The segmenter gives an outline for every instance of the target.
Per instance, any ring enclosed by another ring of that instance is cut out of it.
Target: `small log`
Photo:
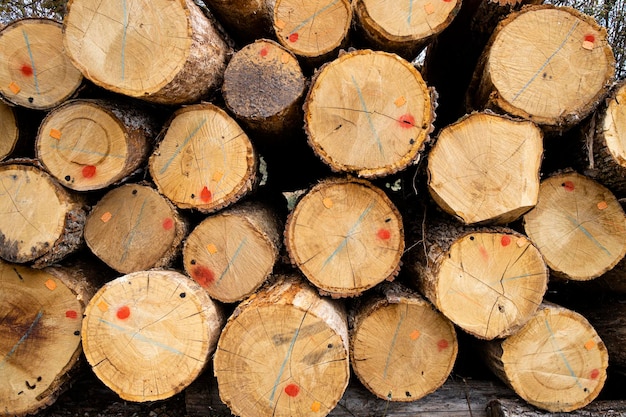
[[[385,280],[393,280],[399,271],[404,247],[404,230],[400,213],[384,192],[367,181],[354,179],[326,179],[310,189],[298,202],[288,216],[285,231],[285,244],[291,260],[321,292],[336,297],[357,296]]]
[[[0,257],[10,262],[21,263],[32,263],[36,267],[44,267],[61,260],[83,246],[83,231],[86,215],[84,204],[78,196],[71,194],[60,185],[47,173],[33,164],[8,162],[0,167],[0,183],[3,189],[0,205]]]
[[[535,407],[552,412],[567,412],[579,409],[590,403],[597,397],[604,385],[608,363],[608,354],[605,346],[595,330],[583,316],[573,311],[557,305],[544,302],[527,324],[516,333],[506,338],[483,343],[482,348],[486,363],[499,378],[508,385],[523,399]]]
[[[408,265],[411,282],[448,318],[466,332],[480,339],[500,338],[515,333],[531,318],[542,301],[547,289],[548,271],[539,251],[525,236],[507,228],[493,227],[486,228],[464,227],[444,221],[428,219],[422,235],[423,243],[415,248]]]
[[[13,108],[2,102],[0,102],[0,161],[6,159],[14,150],[19,139],[20,135],[18,123]]]
[[[225,303],[233,303],[248,297],[260,287],[270,275],[279,256],[282,245],[282,222],[268,205],[257,202],[249,202],[240,204],[208,217],[195,227],[185,240],[183,251],[183,263],[186,272],[207,291],[212,298]]]
[[[82,340],[85,356],[97,377],[123,399],[136,402],[154,401],[169,398],[185,389],[206,367],[214,350],[225,318],[219,307],[198,284],[181,273],[171,270],[151,270],[131,273],[115,279],[101,287],[87,306],[82,328]]]
[[[241,44],[247,44],[261,38],[273,36],[272,23],[273,9],[275,0],[202,0],[205,5],[214,13],[217,18],[226,28],[228,33]]]
[[[382,400],[409,402],[418,400],[435,391],[445,382],[451,372],[457,356],[458,346],[455,328],[452,323],[421,296],[396,283],[389,283],[381,286],[379,291],[368,297],[362,299],[350,313],[350,358],[353,371],[366,388]]]
[[[214,373],[217,378],[220,397],[235,415],[261,417],[265,416],[326,415],[334,408],[345,392],[350,375],[347,317],[342,305],[321,296],[297,274],[278,277],[273,283],[242,302],[228,320],[220,337],[214,359]]]
[[[220,85],[229,55],[233,51],[216,26],[192,0],[155,0],[148,3],[137,0],[125,0],[120,3],[91,0],[69,0],[63,23],[63,44],[70,59],[81,72],[95,84],[113,92],[162,104],[178,104],[194,102],[206,96]]]
[[[164,137],[149,159],[149,170],[158,190],[181,209],[195,209],[204,213],[210,213],[232,204],[254,189],[257,179],[257,155],[247,135],[234,120],[223,110],[212,104],[204,103],[184,107],[176,111],[164,129]]]
[[[626,214],[613,194],[606,188],[592,179],[572,171],[554,174],[541,182],[538,203],[535,207],[523,216],[523,224],[525,232],[538,248],[554,275],[564,279],[583,281],[596,278],[614,267],[626,255]]]
[[[66,391],[80,367],[82,351],[80,333],[85,306],[95,290],[84,272],[74,267],[50,267],[40,270],[0,261],[0,343],[0,391],[1,410],[3,415],[20,416],[31,414],[54,403],[60,394]]]
[[[462,1],[458,0],[452,0],[437,2],[394,2],[390,3],[383,0],[355,0],[353,4],[354,15],[360,33],[371,48],[395,53],[408,60],[412,60],[440,33],[449,26],[460,10]]]
[[[352,8],[349,0],[312,0],[304,2],[297,0],[276,0],[273,9],[273,28],[278,41],[285,47],[304,60],[304,63],[311,67],[315,67],[335,57],[339,50],[347,44],[349,31],[352,21]]]
[[[505,224],[516,220],[536,205],[538,198],[543,147],[543,133],[533,122],[515,120],[508,117],[483,112],[467,115],[455,123],[442,129],[428,157],[428,188],[432,197],[443,210],[459,219],[466,224],[486,223]]]
[[[544,412],[529,405],[518,399],[498,399],[489,401],[487,405],[487,417],[588,417],[592,416],[613,417],[624,417],[626,414],[626,401],[610,400],[595,401],[581,409],[568,412],[558,413]]]
[[[0,97],[11,104],[39,110],[50,110],[75,95],[83,84],[83,76],[67,57],[63,48],[62,24],[54,20],[45,18],[28,18],[14,21],[0,30]]]
[[[171,265],[176,256],[180,254],[180,249],[188,228],[186,220],[179,214],[175,206],[150,186],[139,184],[127,184],[116,188],[104,195],[92,209],[87,218],[84,231],[85,242],[92,252],[114,270],[124,274],[154,268],[163,268]]]
[[[150,152],[152,143],[158,131],[156,120],[144,109],[132,104],[119,101],[79,99],[69,101],[49,112],[40,125],[35,144],[36,155],[46,170],[64,186],[77,191],[88,191],[102,189],[125,179],[145,163]]]
[[[434,117],[434,103],[430,91],[415,67],[395,54],[366,50],[357,50],[342,55],[322,68],[315,77],[305,102],[305,127],[310,145],[318,156],[336,172],[350,172],[366,179],[390,175],[418,162],[422,151],[431,134]]]
[[[550,131],[564,131],[577,124],[595,110],[610,88],[615,72],[615,60],[607,38],[607,32],[591,18],[571,8],[548,5],[538,5],[524,8],[501,21],[494,32],[477,67],[473,82],[468,92],[469,109],[481,109],[488,108],[531,120]],[[558,30],[545,30],[545,28],[558,28]]]
[[[269,141],[276,142],[284,135],[302,127],[302,103],[305,93],[306,81],[296,57],[286,49],[272,40],[260,39],[240,49],[231,59],[225,71],[222,92],[227,107],[241,123],[251,131],[260,134]]]

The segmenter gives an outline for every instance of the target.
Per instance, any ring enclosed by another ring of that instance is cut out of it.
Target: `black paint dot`
[[[190,261],[191,265],[195,265],[196,263],[196,261],[194,260],[192,260]]]
[[[64,177],[65,181],[69,181],[68,182],[71,180],[71,176],[68,175]]]
[[[33,103],[34,102],[34,98],[33,97],[29,97],[28,100],[29,103]]]
[[[193,200],[195,198],[195,194],[191,194],[190,198],[191,197]]]
[[[331,343],[330,342],[327,346],[328,350],[329,349],[333,348],[333,344]]]
[[[411,397],[411,393],[408,391],[405,392],[406,397]]]
[[[137,194],[137,190],[135,189],[132,190],[132,195],[136,195]]]
[[[184,298],[186,297],[186,293],[184,292],[183,292],[179,294],[180,298]]]
[[[412,145],[416,142],[415,141],[412,137],[410,140],[410,144]]]
[[[79,336],[80,334],[80,333],[77,329],[76,332],[75,330],[73,334],[76,336]]]
[[[40,376],[39,377],[38,375],[37,380],[39,383],[42,379],[42,377]]]
[[[474,236],[470,236],[469,240],[470,239],[472,241],[475,239]]]

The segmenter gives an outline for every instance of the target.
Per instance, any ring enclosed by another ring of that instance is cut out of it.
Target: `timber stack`
[[[610,408],[626,412],[626,395],[612,386],[626,378],[624,325],[626,290],[626,82],[618,80],[606,29],[574,9],[521,0],[438,0],[406,2],[375,0],[168,0],[112,2],[69,0],[62,22],[43,16],[15,20],[0,30],[0,414],[9,416],[52,415],[76,379],[87,374],[118,398],[138,405],[184,398],[186,415],[288,416],[407,415],[430,413],[516,416]],[[466,381],[474,373],[491,380],[491,392]]]

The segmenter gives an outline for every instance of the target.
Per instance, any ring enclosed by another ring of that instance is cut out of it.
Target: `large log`
[[[272,21],[273,11],[275,0],[202,0],[218,19],[225,27],[230,35],[241,44],[247,44],[259,38],[269,37],[273,35]]]
[[[3,102],[0,102],[0,161],[1,161],[8,157],[13,151],[20,137],[18,124],[15,113],[12,107],[9,106]]]

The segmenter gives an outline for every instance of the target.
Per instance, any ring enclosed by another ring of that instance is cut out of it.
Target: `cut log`
[[[357,296],[385,280],[393,280],[399,271],[404,247],[404,230],[400,213],[383,191],[365,180],[349,179],[327,179],[310,189],[298,202],[288,217],[285,229],[285,244],[291,260],[321,292],[336,297]]]
[[[80,332],[85,306],[95,291],[85,274],[75,268],[57,267],[40,270],[0,261],[0,378],[0,399],[2,415],[21,416],[35,413],[39,410],[52,404],[69,386],[80,367],[82,350]]]
[[[618,400],[610,400],[596,401],[579,410],[575,410],[567,413],[554,413],[541,411],[517,399],[498,399],[489,401],[487,405],[487,417],[587,417],[591,416],[614,417],[623,417],[626,413],[626,402]]]
[[[525,236],[506,228],[482,228],[464,227],[444,221],[429,220],[422,232],[423,244],[416,247],[409,263],[407,271],[418,288],[444,315],[466,332],[480,339],[500,338],[514,333],[530,319],[542,301],[547,289],[548,270],[538,250]]]
[[[350,359],[354,372],[364,386],[380,399],[407,402],[418,400],[438,389],[450,375],[457,356],[458,346],[455,329],[452,323],[421,296],[396,283],[385,283],[378,292],[360,300],[359,304],[350,312]]]
[[[207,103],[183,107],[176,111],[164,129],[166,134],[149,160],[150,173],[159,191],[172,201],[178,207],[184,209],[196,209],[201,212],[208,213],[218,210],[234,203],[254,189],[257,179],[257,155],[247,135],[234,120],[225,111],[214,105]]]
[[[500,20],[506,17],[510,14],[518,11],[523,7],[527,5],[539,5],[544,3],[544,0],[468,0],[474,4],[469,7],[473,8],[473,13],[470,27],[473,32],[487,38],[490,36],[497,26]]]
[[[139,184],[126,184],[109,191],[92,209],[87,218],[84,231],[85,242],[91,251],[114,270],[124,274],[148,269],[169,267],[176,256],[180,254],[180,249],[188,228],[186,220],[179,214],[175,206],[150,186]]]
[[[266,281],[277,262],[282,244],[282,222],[268,205],[257,202],[249,202],[232,207],[205,219],[186,238],[183,253],[184,270],[205,289],[213,299],[226,303],[231,303],[243,300],[254,292]]]
[[[310,66],[315,67],[328,60],[334,58],[340,49],[346,45],[349,31],[352,20],[352,8],[349,0],[312,0],[304,2],[297,0],[276,0],[273,10],[273,26],[276,37],[282,45],[304,60]]]
[[[219,307],[198,284],[181,273],[171,270],[150,270],[131,273],[111,281],[99,289],[87,306],[82,328],[82,342],[85,355],[96,376],[123,399],[137,402],[154,401],[168,398],[180,392],[194,380],[206,367],[214,350],[225,318]]]
[[[272,23],[273,9],[275,0],[202,0],[211,11],[215,14],[218,19],[225,27],[230,35],[242,44],[246,44],[260,38],[273,36]]]
[[[536,205],[539,191],[540,175],[543,147],[543,133],[534,123],[488,113],[474,113],[441,130],[435,143],[428,156],[428,188],[432,197],[443,210],[459,219],[466,224],[486,223],[505,224],[514,221]]]
[[[572,171],[567,171],[550,176],[542,181],[540,187],[538,204],[523,217],[524,231],[538,248],[554,275],[565,279],[582,281],[596,278],[614,267],[626,255],[626,214],[613,194],[606,188],[592,179]]]
[[[591,18],[571,8],[548,5],[538,5],[524,8],[501,21],[490,40],[476,70],[474,81],[468,92],[469,105],[471,109],[489,108],[531,120],[550,131],[564,131],[583,120],[595,109],[607,93],[615,73],[615,60],[607,38],[606,29],[601,27]]]
[[[462,1],[458,0],[453,0],[434,2],[394,2],[390,3],[383,0],[355,0],[353,6],[355,19],[362,35],[371,48],[395,53],[408,60],[412,60],[440,33],[449,26],[460,10]]]
[[[76,191],[88,191],[105,188],[126,178],[146,162],[159,127],[153,117],[146,111],[135,105],[118,101],[78,99],[69,101],[49,112],[40,125],[35,144],[36,155],[46,170],[63,185]]]
[[[32,263],[36,267],[44,267],[61,260],[83,246],[83,231],[86,215],[84,204],[78,196],[69,193],[48,174],[36,166],[23,163],[8,162],[0,167],[0,183],[2,187],[0,203],[0,257],[10,262],[21,263]]]
[[[261,134],[267,140],[275,142],[282,136],[302,127],[302,103],[305,93],[306,81],[296,57],[286,49],[272,40],[260,39],[240,49],[231,59],[225,71],[222,92],[227,107],[241,123],[251,131]]]
[[[386,176],[405,169],[419,160],[421,152],[430,135],[434,118],[434,103],[430,91],[415,67],[395,54],[366,50],[358,50],[342,55],[322,68],[316,75],[305,102],[305,127],[311,147],[319,157],[336,172],[350,172],[366,178]]]
[[[28,18],[14,21],[0,31],[0,97],[11,104],[39,110],[49,110],[75,95],[83,83],[83,76],[68,58],[63,49],[63,39],[61,23],[51,19],[41,18]]]
[[[6,159],[14,150],[20,136],[18,123],[13,108],[2,102],[0,102],[0,161]]]
[[[232,51],[215,25],[192,0],[156,0],[148,2],[141,0],[125,0],[120,3],[95,0],[69,0],[63,24],[63,43],[68,56],[79,70],[95,84],[116,93],[164,104],[177,104],[194,102],[206,96],[220,85],[229,55]]]
[[[533,406],[552,412],[566,412],[580,409],[594,400],[603,388],[606,378],[608,359],[606,348],[595,330],[583,316],[573,311],[554,304],[543,303],[531,320],[515,334],[503,339],[485,342],[482,347],[486,363],[500,379],[506,383],[523,399]]]
[[[345,392],[350,375],[347,317],[342,305],[335,301],[323,298],[301,277],[292,274],[278,277],[273,283],[242,302],[228,320],[220,337],[214,359],[214,373],[217,378],[220,397],[236,416],[272,417],[302,415],[325,416],[334,408]]]

